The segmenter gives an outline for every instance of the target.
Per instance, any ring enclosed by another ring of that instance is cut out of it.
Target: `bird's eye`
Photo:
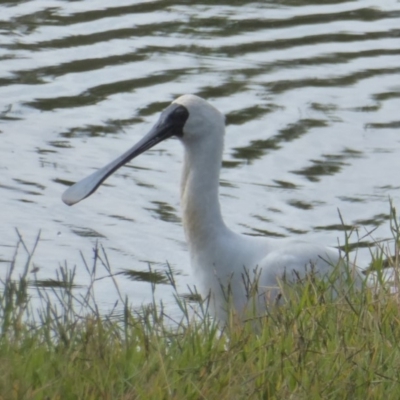
[[[184,123],[187,119],[189,115],[189,113],[185,106],[180,105],[173,111],[173,115],[174,119],[184,121]]]
[[[174,114],[179,115],[185,115],[189,112],[187,110],[184,106],[180,106],[178,107],[177,107],[174,113]]]

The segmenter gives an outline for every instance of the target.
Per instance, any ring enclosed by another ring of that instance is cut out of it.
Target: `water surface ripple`
[[[171,290],[162,278],[168,261],[175,272],[180,290],[185,293],[187,284],[196,284],[191,271],[181,223],[178,191],[183,149],[175,139],[163,143],[120,170],[92,197],[70,209],[59,199],[65,188],[123,152],[148,131],[160,111],[179,94],[194,93],[206,98],[227,115],[227,132],[220,191],[223,212],[228,226],[242,233],[275,237],[295,237],[334,246],[344,237],[337,209],[342,213],[347,228],[358,227],[360,238],[376,226],[375,239],[390,237],[388,225],[389,197],[400,208],[400,2],[395,0],[313,1],[246,2],[204,1],[191,4],[185,1],[96,1],[31,0],[0,3],[0,173],[1,216],[0,265],[4,273],[16,242],[15,226],[30,245],[41,228],[42,239],[34,261],[40,283],[53,280],[56,267],[66,259],[71,267],[77,265],[78,288],[87,282],[79,251],[90,260],[92,247],[98,240],[105,248],[122,290],[136,305],[149,301],[151,293],[148,281],[160,282],[157,294],[167,302],[171,302]],[[105,280],[97,284],[105,308],[116,302]],[[368,249],[360,249],[357,257],[360,264],[368,262]]]

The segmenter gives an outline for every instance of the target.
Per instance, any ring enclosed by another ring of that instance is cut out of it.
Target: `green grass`
[[[33,309],[28,279],[35,247],[29,251],[20,235],[14,258],[0,292],[0,399],[263,399],[399,399],[400,388],[400,296],[386,291],[354,290],[350,287],[340,292],[335,301],[329,301],[329,285],[313,278],[285,290],[286,303],[280,307],[273,307],[263,316],[250,316],[246,321],[238,322],[233,312],[226,327],[220,328],[206,316],[206,303],[200,304],[192,312],[189,305],[177,296],[177,303],[182,312],[182,320],[174,321],[166,315],[162,304],[153,303],[138,310],[131,308],[127,299],[120,298],[121,307],[104,314],[98,311],[93,285],[101,267],[113,280],[106,254],[101,248],[96,248],[93,266],[82,261],[92,281],[83,297],[75,295],[74,272],[65,266],[59,269],[55,281],[60,283],[50,288],[39,284],[33,292],[40,309]],[[386,257],[387,249],[382,245],[371,252],[371,267],[379,270],[386,265],[398,267],[399,232],[395,211],[391,207],[391,224],[396,250],[393,257]],[[21,254],[26,255],[24,272],[15,279],[15,265],[20,262]],[[347,235],[346,244],[351,242]]]

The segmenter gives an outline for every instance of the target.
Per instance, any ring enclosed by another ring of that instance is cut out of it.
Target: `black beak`
[[[183,136],[183,127],[188,118],[189,114],[188,110],[184,106],[177,104],[170,104],[162,113],[157,123],[146,136],[141,139],[137,144],[113,161],[82,180],[69,187],[62,195],[62,199],[65,204],[70,205],[75,204],[89,196],[113,173],[122,166],[145,151],[151,148],[160,142],[174,135],[179,136]]]

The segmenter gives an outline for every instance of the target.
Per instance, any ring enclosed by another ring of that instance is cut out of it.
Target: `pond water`
[[[153,270],[165,274],[167,260],[176,275],[179,292],[188,293],[187,285],[195,285],[180,219],[179,189],[182,149],[178,140],[165,141],[117,172],[93,196],[72,208],[61,203],[61,194],[70,185],[121,154],[147,132],[165,106],[180,94],[194,93],[207,99],[227,116],[227,131],[220,188],[222,209],[227,225],[236,231],[252,235],[295,237],[334,246],[344,237],[338,211],[349,227],[357,227],[360,238],[376,227],[372,237],[362,239],[366,243],[389,237],[389,198],[400,208],[400,0],[320,1],[302,0],[208,2],[120,0],[117,4],[110,0],[31,0],[0,3],[0,276],[7,270],[17,240],[16,227],[30,247],[41,229],[41,239],[33,261],[39,280],[54,279],[59,264],[77,265],[76,280],[83,287],[89,282],[80,252],[90,261],[94,244],[98,241],[104,246],[113,271],[148,271],[149,262]],[[151,300],[151,286],[140,274],[116,276],[121,290],[136,306]],[[102,308],[109,308],[116,299],[110,283],[98,282]],[[161,283],[155,293],[167,304],[173,303],[171,286]],[[368,264],[369,249],[360,249],[356,257],[361,266]]]

